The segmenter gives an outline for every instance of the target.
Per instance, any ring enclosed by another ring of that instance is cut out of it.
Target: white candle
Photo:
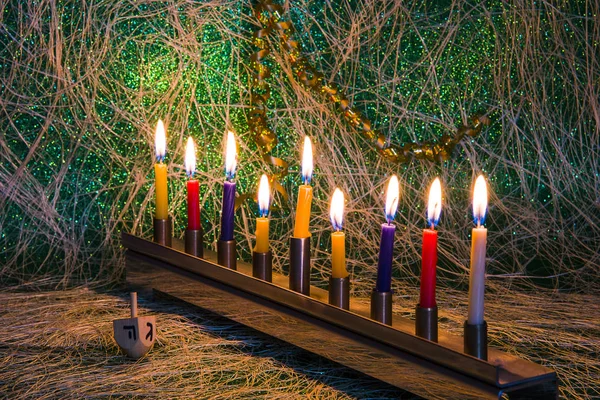
[[[488,198],[487,193],[487,186],[484,178],[481,174],[476,181],[474,190],[473,207],[473,214],[475,222],[477,226],[472,231],[472,240],[470,269],[469,290],[468,317],[468,323],[471,325],[478,325],[484,323],[484,303],[485,281],[485,268],[487,233],[487,229],[482,226],[486,215]]]

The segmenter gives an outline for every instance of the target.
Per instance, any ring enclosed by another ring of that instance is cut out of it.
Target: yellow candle
[[[338,231],[331,234],[332,244],[332,278],[344,278],[348,276],[348,273],[346,269],[345,244],[345,235],[343,231]]]
[[[269,220],[268,216],[270,199],[270,190],[267,176],[263,174],[259,184],[258,196],[259,212],[261,216],[257,218],[256,231],[256,244],[254,250],[257,253],[265,253],[269,251]]]
[[[332,278],[344,278],[348,276],[348,272],[346,270],[345,245],[345,235],[342,230],[344,206],[344,196],[340,189],[336,188],[331,200],[330,211],[330,217],[334,231],[331,236],[332,246],[332,252],[331,256],[332,260]]]
[[[168,201],[167,178],[167,168],[166,164],[162,163],[156,163],[154,167],[155,171],[155,201],[156,199],[155,218],[158,219],[168,219]]]
[[[257,217],[256,232],[256,244],[253,252],[260,253],[265,253],[269,251],[269,221],[268,217]]]
[[[156,129],[155,141],[156,157],[158,161],[155,165],[155,219],[168,219],[168,200],[167,177],[167,166],[162,162],[166,154],[166,134],[163,122],[159,119]]]
[[[309,229],[310,216],[311,212],[311,205],[313,196],[313,192],[312,188],[309,184],[312,176],[313,164],[313,158],[312,145],[309,137],[306,135],[304,142],[302,166],[302,173],[304,184],[299,187],[298,200],[296,212],[294,232],[293,236],[296,238],[306,238],[311,236]]]

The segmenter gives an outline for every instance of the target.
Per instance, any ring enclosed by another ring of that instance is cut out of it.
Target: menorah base
[[[489,362],[463,354],[463,338],[439,331],[438,344],[414,335],[414,321],[393,315],[391,327],[371,320],[369,304],[358,301],[352,302],[348,311],[328,304],[329,292],[312,286],[308,296],[289,290],[289,277],[273,272],[272,283],[252,277],[252,265],[238,261],[238,271],[222,267],[216,263],[216,254],[205,249],[205,260],[185,254],[183,243],[173,239],[173,247],[169,248],[129,234],[123,234],[123,244],[126,249],[127,281],[140,292],[153,291],[172,300],[183,301],[204,313],[217,314],[395,386],[425,398],[498,399],[507,394],[511,400],[557,398],[557,374],[550,369],[491,348],[488,351]]]

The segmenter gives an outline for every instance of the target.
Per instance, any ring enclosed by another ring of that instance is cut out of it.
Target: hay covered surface
[[[170,302],[140,298],[140,315],[156,314],[158,336],[154,349],[142,360],[134,362],[121,355],[112,337],[112,319],[129,317],[128,298],[119,291],[94,290],[84,287],[62,291],[22,292],[23,287],[0,292],[0,319],[0,392],[12,398],[52,399],[57,398],[275,398],[414,398],[387,385],[224,319]],[[543,291],[535,296],[506,296],[488,305],[489,314],[495,316],[489,335],[494,346],[556,369],[562,382],[560,389],[563,398],[597,398],[600,394],[597,383],[600,378],[597,337],[600,332],[600,307],[594,296],[564,295]],[[466,306],[464,296],[458,292],[442,295],[440,303],[443,328],[459,333]],[[397,301],[395,312],[410,313],[412,307],[402,307],[404,301]],[[586,309],[574,318],[574,309]],[[552,303],[549,309],[538,305]]]

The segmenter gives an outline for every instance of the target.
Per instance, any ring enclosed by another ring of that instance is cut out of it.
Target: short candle
[[[473,325],[481,325],[484,321],[484,303],[485,281],[486,244],[487,240],[487,229],[483,227],[487,210],[488,197],[486,181],[481,174],[475,182],[473,202],[473,215],[476,226],[472,231],[471,263],[470,268],[469,291],[468,316],[468,324]]]
[[[399,200],[399,184],[397,176],[393,175],[390,179],[388,184],[386,198],[385,213],[387,222],[382,224],[378,268],[377,273],[376,290],[379,292],[391,292],[391,286],[392,264],[394,241],[395,227],[392,223],[395,217]]]
[[[256,244],[254,250],[257,253],[265,253],[269,251],[269,218],[268,218],[270,198],[270,190],[268,177],[264,174],[261,177],[259,185],[258,195],[259,217],[257,218],[256,231]]]
[[[438,223],[440,218],[442,197],[441,192],[441,184],[439,178],[436,178],[431,186],[428,198],[427,220],[430,227],[423,230],[422,265],[420,288],[420,300],[419,305],[423,308],[431,308],[436,307],[436,276],[437,254],[437,243],[438,235],[435,227]]]
[[[236,183],[233,181],[237,165],[237,153],[234,133],[232,131],[228,131],[226,141],[225,171],[226,175],[226,181],[224,182],[223,193],[223,199],[221,221],[221,228],[220,241],[230,241],[234,239],[234,220],[236,189]]]
[[[167,176],[167,166],[163,162],[166,155],[166,132],[162,120],[159,120],[157,124],[155,135],[155,152],[157,161],[154,166],[155,174],[155,219],[164,220],[168,219],[168,199]]]
[[[188,136],[186,147],[186,151],[184,163],[187,176],[188,176],[187,187],[187,203],[188,221],[187,230],[201,230],[199,195],[199,181],[193,178],[196,167],[196,152],[194,142],[192,138]]]
[[[332,278],[344,278],[348,276],[348,273],[346,269],[345,246],[345,235],[342,230],[343,224],[344,202],[344,193],[338,188],[336,188],[331,199],[330,210],[330,218],[334,231],[331,236],[332,244],[332,251],[331,255],[332,261]]]

